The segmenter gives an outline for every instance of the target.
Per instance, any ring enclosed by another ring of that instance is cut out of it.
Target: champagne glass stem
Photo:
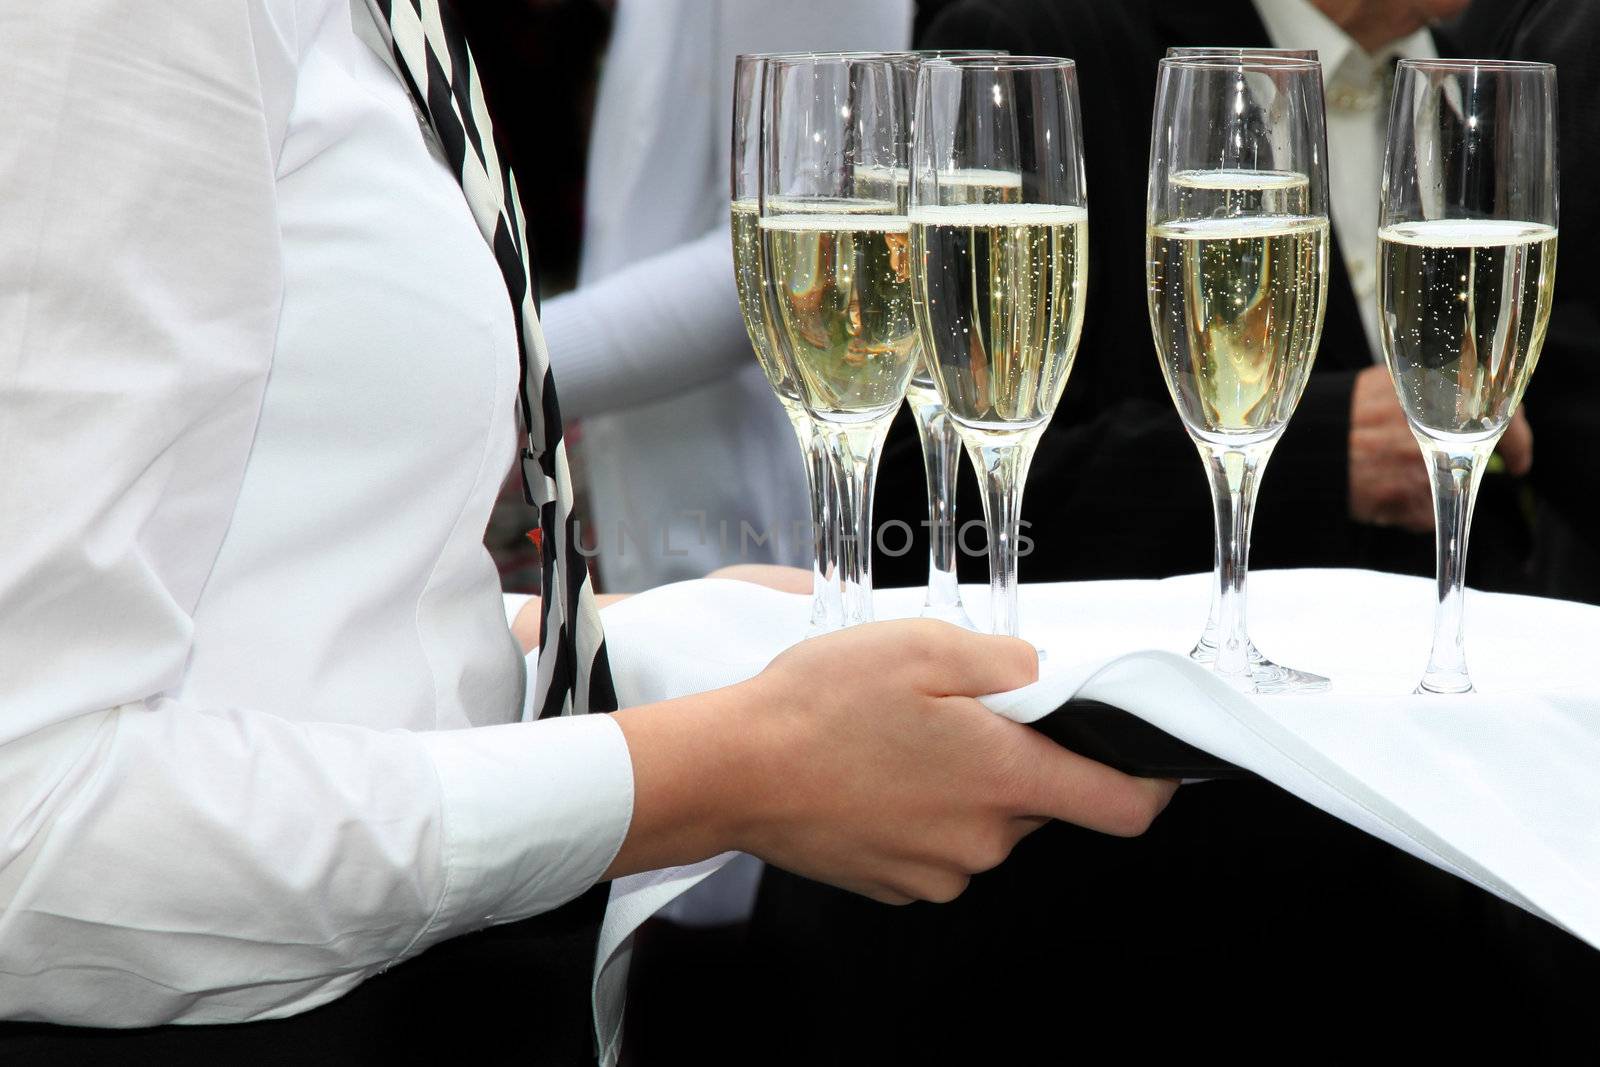
[[[1251,522],[1261,474],[1275,442],[1268,441],[1242,446],[1211,445],[1206,448],[1206,466],[1212,490],[1218,550],[1216,583],[1219,591],[1215,670],[1229,679],[1240,681],[1253,688],[1249,659],[1249,639],[1247,629],[1247,576]]]
[[[872,423],[829,426],[828,440],[838,508],[839,557],[844,626],[873,621],[871,564],[872,538],[872,499],[878,461],[890,420],[887,416]]]
[[[921,402],[913,395],[909,405],[914,416],[922,446],[929,505],[929,570],[924,614],[944,618],[965,620],[957,574],[956,486],[962,445],[958,433],[941,402]]]
[[[1223,539],[1220,529],[1214,539],[1214,564],[1207,620],[1201,636],[1189,654],[1190,658],[1209,666],[1215,661],[1222,594],[1221,579],[1223,568]],[[1251,641],[1247,643],[1247,656],[1252,664],[1265,662],[1264,658]],[[1253,504],[1249,509],[1245,537],[1248,544],[1253,526],[1254,512]],[[1201,447],[1202,461],[1209,463],[1208,448]]]
[[[1017,588],[1018,548],[1022,491],[1039,435],[1037,428],[1002,443],[968,442],[968,451],[983,485],[991,584],[991,633],[1018,637]]]
[[[1429,664],[1416,692],[1453,693],[1472,691],[1464,653],[1464,582],[1467,548],[1473,507],[1487,457],[1493,449],[1493,442],[1475,446],[1444,447],[1419,435],[1432,486],[1437,546],[1437,603]]]
[[[1222,551],[1223,540],[1219,531],[1214,538],[1214,563],[1207,619],[1201,637],[1188,655],[1196,661],[1209,664],[1215,662],[1221,598],[1221,576],[1223,568]]]
[[[835,629],[842,623],[843,613],[837,577],[839,539],[835,506],[831,501],[833,491],[832,464],[827,443],[803,410],[790,411],[790,420],[805,461],[810,511],[813,594],[809,633],[815,635]]]
[[[1219,524],[1215,529],[1214,539],[1213,568],[1210,599],[1205,627],[1200,638],[1190,652],[1190,658],[1206,665],[1214,665],[1216,658],[1222,597],[1222,576],[1224,569],[1224,535]],[[1201,452],[1203,461],[1210,467],[1209,450],[1202,445]]]

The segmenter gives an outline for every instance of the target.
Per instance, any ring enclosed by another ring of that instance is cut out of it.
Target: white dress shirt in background
[[[351,0],[173,0],[156,13],[145,0],[0,1],[0,205],[0,834],[0,1018],[116,1026],[277,1018],[332,999],[383,968],[452,934],[550,909],[593,885],[619,849],[631,816],[632,770],[621,732],[609,715],[523,724],[524,662],[506,626],[496,572],[481,543],[485,522],[514,454],[517,348],[505,286],[454,178],[429,152],[403,84],[354,33]]]
[[[1339,248],[1349,276],[1373,360],[1382,361],[1377,302],[1377,239],[1381,180],[1392,82],[1387,73],[1395,58],[1438,58],[1430,31],[1423,29],[1389,44],[1377,56],[1368,53],[1309,0],[1253,0],[1275,47],[1316,50],[1323,68],[1327,126],[1330,206]]]
[[[729,168],[734,58],[740,53],[783,50],[902,49],[910,42],[911,0],[621,0],[603,70],[588,159],[580,288],[546,302],[543,319],[564,412],[582,418],[581,447],[590,490],[585,545],[596,545],[601,582],[607,591],[635,591],[739,562],[810,563],[809,516],[802,459],[787,418],[757,365],[739,315],[728,232]],[[742,535],[742,524],[773,539],[763,544]]]

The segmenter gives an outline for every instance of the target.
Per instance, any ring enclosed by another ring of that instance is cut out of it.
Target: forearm
[[[750,682],[662,703],[625,709],[612,714],[625,736],[634,775],[634,810],[628,834],[605,876],[610,878],[694,862],[745,846],[749,826],[760,818],[760,792],[756,785],[762,745],[758,717],[750,714],[758,701]]]

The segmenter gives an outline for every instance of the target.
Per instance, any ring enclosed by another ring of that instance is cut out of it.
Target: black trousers
[[[609,887],[602,883],[574,902],[544,915],[452,939],[371,979],[337,1001],[287,1019],[223,1026],[165,1026],[130,1031],[0,1022],[0,1063],[7,1067],[184,1067],[268,1067],[396,1067],[444,1044],[458,1063],[568,1066],[595,1063],[589,996],[599,923]]]

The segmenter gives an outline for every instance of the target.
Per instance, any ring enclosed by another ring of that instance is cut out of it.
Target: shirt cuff
[[[598,882],[619,851],[631,823],[634,790],[631,758],[621,729],[609,714],[592,714],[417,735],[437,771],[442,793],[445,888],[438,910],[415,948],[462,932],[543,913],[573,899]]]

